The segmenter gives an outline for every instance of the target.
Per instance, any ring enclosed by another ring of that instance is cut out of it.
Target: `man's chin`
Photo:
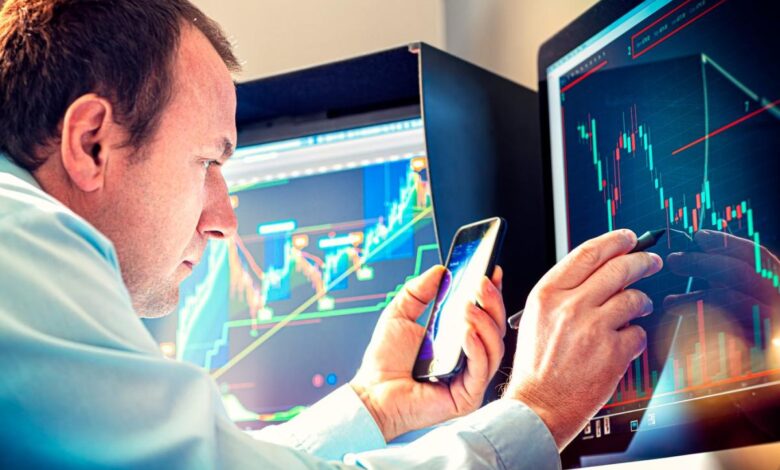
[[[161,292],[160,290],[148,291],[143,295],[137,295],[133,296],[133,305],[138,316],[144,318],[158,318],[166,316],[177,310],[179,298],[178,285],[176,288],[167,290],[166,292]]]

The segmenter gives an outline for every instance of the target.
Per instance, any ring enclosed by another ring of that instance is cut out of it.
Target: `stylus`
[[[628,253],[634,253],[643,251],[654,246],[663,236],[666,232],[666,229],[660,229],[656,230],[648,231],[638,237],[636,246]],[[523,315],[524,309],[522,309],[509,317],[507,321],[509,325],[512,329],[518,329],[522,315]]]

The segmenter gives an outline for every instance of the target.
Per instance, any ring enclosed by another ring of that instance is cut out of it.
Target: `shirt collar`
[[[18,165],[9,157],[0,151],[0,173],[8,173],[30,184],[39,189],[41,189],[40,185],[31,173]]]

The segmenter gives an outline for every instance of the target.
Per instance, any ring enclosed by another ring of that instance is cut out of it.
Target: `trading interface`
[[[554,157],[559,159],[565,209],[559,213],[557,226],[566,251],[599,234],[624,227],[639,233],[664,228],[665,235],[653,250],[665,259],[664,271],[634,285],[652,298],[656,311],[638,322],[648,333],[648,349],[631,363],[611,398],[577,438],[569,452],[578,455],[621,453],[647,458],[772,441],[780,438],[780,281],[780,219],[780,65],[776,59],[779,11],[766,2],[727,0],[648,1],[551,68],[550,100]]]
[[[239,148],[224,171],[239,224],[237,235],[225,241],[210,241],[199,266],[180,287],[180,301],[175,323],[157,334],[167,355],[202,366],[218,381],[229,416],[245,429],[255,429],[290,419],[355,375],[380,313],[409,278],[440,261],[435,235],[421,119],[417,118],[338,131]]]

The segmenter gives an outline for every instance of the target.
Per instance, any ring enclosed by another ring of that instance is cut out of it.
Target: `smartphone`
[[[476,295],[483,276],[491,277],[502,245],[506,228],[506,221],[498,216],[460,227],[454,236],[447,259],[446,268],[439,287],[426,328],[426,333],[418,353],[413,371],[413,377],[419,381],[435,382],[448,380],[460,373],[465,364],[465,355],[462,348],[467,325],[464,318],[467,303],[477,304]]]

